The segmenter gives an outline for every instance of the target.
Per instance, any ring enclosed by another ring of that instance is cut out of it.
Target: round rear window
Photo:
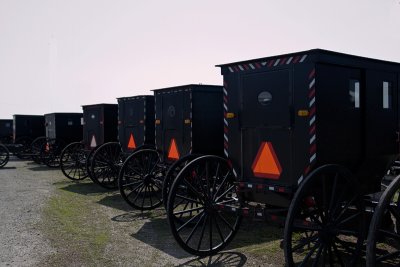
[[[272,95],[271,93],[267,91],[262,91],[264,92],[259,93],[258,97],[258,101],[260,104],[264,106],[269,104],[272,100]]]

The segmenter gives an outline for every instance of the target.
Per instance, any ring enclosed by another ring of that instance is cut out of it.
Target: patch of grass
[[[77,192],[70,191],[62,189],[63,183],[58,183],[57,186],[56,194],[50,198],[45,208],[44,207],[42,230],[50,241],[52,245],[57,251],[51,258],[46,260],[47,265],[99,265],[105,264],[107,260],[104,256],[105,249],[110,239],[110,230],[107,223],[101,223],[110,220],[97,208],[97,205],[93,205],[97,198],[92,198],[88,199],[85,195]],[[85,188],[89,185],[85,185],[81,188]],[[93,187],[97,186],[92,184]]]

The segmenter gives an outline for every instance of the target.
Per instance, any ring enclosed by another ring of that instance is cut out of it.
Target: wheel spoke
[[[196,224],[187,238],[185,242],[185,244],[189,244],[188,243],[191,239],[193,235],[199,226],[202,220],[204,220],[205,215],[206,216],[204,212],[201,217]]]
[[[193,222],[196,218],[203,215],[204,214],[204,210],[202,211],[201,212],[194,216],[182,225],[177,229],[177,232],[179,232],[183,229],[188,225]]]

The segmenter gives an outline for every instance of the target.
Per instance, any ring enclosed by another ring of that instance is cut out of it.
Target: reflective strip
[[[265,61],[261,63],[264,67],[267,63],[267,61]]]
[[[315,77],[311,82],[309,86],[310,90],[315,84]]]
[[[224,138],[228,143],[228,138],[226,134],[224,134]]]
[[[290,64],[293,59],[293,57],[290,57],[288,61],[287,60],[286,64]]]
[[[309,125],[310,123],[310,126],[314,123],[316,118],[315,117],[314,115],[311,119]]]
[[[310,140],[310,144],[311,144],[315,141],[316,137],[315,133],[311,138]]]
[[[228,150],[224,149],[224,153],[227,158],[229,156],[227,151]]]
[[[309,104],[309,107],[313,106],[315,102],[315,97],[313,97]]]
[[[226,104],[224,103],[223,105],[225,110],[228,110],[228,108]]]
[[[224,117],[224,124],[227,125],[228,125],[228,123]]]
[[[304,180],[302,179],[304,178],[302,174],[301,176],[298,180],[298,184],[299,184]]]
[[[303,62],[307,57],[307,55],[305,55],[301,58],[300,62]]]
[[[255,69],[254,65],[250,63],[249,66],[254,70]]]
[[[240,65],[238,65],[239,69],[242,71],[245,69]]]
[[[270,186],[270,187],[267,188],[271,191],[275,191],[275,188]]]
[[[234,72],[234,70],[230,67],[227,68],[231,71],[229,72]]]
[[[279,64],[280,60],[281,59],[277,59],[274,65],[275,66],[277,66]]]
[[[224,95],[227,95],[228,94],[226,89],[224,87],[223,90]]]
[[[316,153],[312,155],[310,159],[310,163],[312,163],[315,159],[316,157]]]

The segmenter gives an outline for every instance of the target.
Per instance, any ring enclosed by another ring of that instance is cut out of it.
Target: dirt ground
[[[0,266],[11,266],[284,266],[283,252],[280,248],[282,229],[269,226],[263,222],[244,221],[238,234],[226,250],[212,257],[196,258],[184,252],[175,242],[170,233],[164,210],[160,208],[150,212],[133,211],[122,199],[117,191],[106,191],[88,180],[78,183],[73,182],[64,177],[60,170],[40,166],[30,162],[12,159],[5,168],[0,169]]]

